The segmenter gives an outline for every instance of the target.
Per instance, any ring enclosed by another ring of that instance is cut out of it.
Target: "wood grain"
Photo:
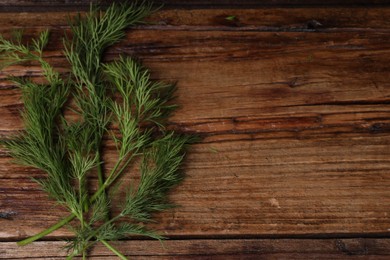
[[[227,141],[210,144],[198,144],[191,150],[185,170],[187,178],[172,194],[171,199],[182,207],[157,216],[157,224],[151,226],[167,235],[179,237],[188,236],[204,237],[214,235],[227,236],[310,235],[329,234],[327,235],[387,234],[390,223],[388,214],[390,199],[388,188],[389,154],[388,149],[390,138],[377,137],[369,138],[357,137],[353,138],[332,138],[300,140]],[[2,163],[2,172],[8,172],[2,179],[2,210],[16,213],[11,220],[2,220],[4,228],[0,234],[2,238],[18,239],[34,233],[57,220],[64,212],[55,207],[29,178],[43,176],[31,171],[20,172],[14,176],[18,169],[10,164]],[[66,236],[68,232],[62,231],[51,236]]]
[[[192,30],[218,30],[257,31],[310,31],[332,29],[340,29],[344,31],[347,29],[365,29],[367,30],[390,29],[390,23],[389,19],[390,15],[389,8],[378,7],[364,8],[357,7],[353,8],[347,7],[307,8],[308,7],[285,8],[259,8],[253,9],[236,9],[232,8],[204,9],[176,9],[172,10],[168,9],[164,9],[152,15],[147,20],[151,25],[137,27],[140,28],[151,28],[163,30],[181,30],[185,29]],[[1,28],[16,28],[20,27],[24,28],[32,26],[37,28],[42,27],[49,27],[60,28],[67,27],[67,17],[75,15],[78,12],[61,12],[59,11],[54,14],[49,12],[37,12],[26,14],[22,12],[16,13],[1,13],[0,20]],[[232,20],[225,19],[230,16],[234,16]]]
[[[390,254],[390,239],[306,239],[302,240],[296,239],[238,239],[217,240],[210,239],[206,240],[172,240],[164,242],[164,249],[158,241],[135,240],[131,241],[112,242],[112,244],[121,249],[124,254],[131,259],[248,259],[349,259],[388,259]],[[10,242],[6,243],[0,243],[0,259],[39,259],[62,259],[66,256],[66,252],[61,248],[66,244],[63,242],[45,241],[47,242],[36,242],[20,250],[15,243]],[[90,259],[116,259],[114,255],[108,250],[102,246],[98,245],[90,252]]]
[[[186,179],[171,195],[172,200],[182,206],[157,216],[157,223],[150,226],[175,239],[189,239],[168,242],[174,249],[167,254],[157,248],[157,243],[149,241],[124,242],[119,246],[141,257],[151,259],[144,255],[146,246],[155,257],[168,258],[208,258],[211,252],[222,259],[226,256],[251,259],[260,252],[270,257],[305,256],[322,258],[345,257],[356,245],[358,255],[388,255],[388,239],[352,239],[342,243],[332,239],[316,240],[224,240],[228,238],[301,237],[388,236],[390,225],[390,161],[389,156],[390,134],[390,88],[389,77],[390,47],[389,8],[356,9],[352,11],[345,8],[305,8],[304,9],[287,9],[259,9],[192,10],[191,14],[182,10],[166,10],[151,18],[156,24],[142,27],[129,31],[126,40],[110,49],[107,54],[107,61],[121,54],[139,57],[153,72],[153,77],[178,82],[177,101],[181,106],[169,123],[169,127],[179,132],[197,133],[204,139],[190,149],[185,166]],[[0,152],[0,240],[5,241],[17,240],[33,234],[56,222],[65,212],[54,205],[30,178],[45,176],[41,172],[13,164],[4,149]],[[60,34],[65,27],[64,13],[30,14],[11,14],[0,16],[0,33],[9,36],[12,29],[23,27],[27,36],[33,36],[46,25],[51,27],[53,37],[46,54],[47,59],[60,71],[67,72],[67,64],[61,52]],[[0,136],[9,136],[24,128],[18,112],[23,107],[18,89],[4,79],[6,73],[28,76],[40,81],[41,71],[33,63],[11,67],[0,73]],[[50,250],[63,244],[59,242],[40,242],[31,247],[31,257],[53,259],[63,256]],[[25,256],[10,243],[0,243],[0,257],[17,259]],[[111,167],[116,156],[109,141],[106,154],[106,167]],[[71,235],[65,228],[50,235],[48,239],[62,238]],[[311,20],[319,21],[323,27],[313,29],[308,25]],[[224,18],[228,15],[237,15],[237,21],[228,24]],[[106,257],[99,246],[94,253],[97,259]],[[137,175],[133,172],[126,180],[136,179]]]

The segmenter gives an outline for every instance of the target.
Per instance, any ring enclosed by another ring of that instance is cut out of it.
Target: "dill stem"
[[[127,260],[127,258],[116,249],[106,241],[104,240],[100,240],[102,243],[114,253],[121,259],[123,260]]]
[[[97,166],[98,179],[99,187],[100,187],[104,184],[103,171],[102,166],[103,165],[99,164]],[[98,149],[97,153],[98,159],[101,163],[102,162],[101,157],[101,155],[99,149]]]
[[[132,160],[137,154],[131,154],[133,155],[129,156],[125,162],[119,170],[118,169],[121,164],[122,164],[123,160],[123,158],[117,161],[106,180],[104,182],[102,186],[99,186],[99,190],[91,197],[92,202],[96,200],[97,198],[101,193],[103,191],[113,183],[121,174]]]
[[[131,161],[132,159],[132,157],[124,163],[122,167],[118,172],[117,174],[119,175],[124,171]]]
[[[101,139],[100,141],[97,135],[95,137],[96,151],[96,155],[98,159],[99,162],[102,162],[97,165],[97,168],[98,182],[100,188],[104,183],[104,179],[102,165],[103,160],[101,158],[100,147]]]
[[[83,185],[82,181],[84,180],[81,178],[80,177],[78,181],[79,187],[79,204],[81,205],[80,210],[80,217],[79,217],[81,224],[82,229],[84,229],[85,224],[84,221],[84,213],[85,205],[83,201],[82,196],[83,190],[82,192]]]
[[[102,167],[102,163],[99,163],[97,166],[98,179],[99,189],[103,187],[105,184],[104,176]],[[101,162],[103,162],[102,158],[101,160],[101,155],[100,150],[98,147],[96,154],[97,153],[98,160]],[[110,218],[109,213],[107,213],[105,217],[106,222]],[[107,198],[107,194],[105,190],[104,191],[104,199],[106,202]],[[87,212],[88,210],[88,206],[87,204],[85,208]]]
[[[111,172],[109,178],[106,179],[109,180],[111,176],[114,176],[114,178],[109,185],[113,182],[114,182],[117,177],[121,175],[121,174],[126,168],[132,160],[137,154],[138,153],[133,153],[132,155],[127,158],[127,159],[123,164],[121,168],[117,171],[118,168],[123,161],[123,159],[118,161],[117,163]],[[114,175],[115,172],[115,177]]]
[[[16,243],[20,246],[24,246],[33,242],[38,239],[42,238],[42,237],[47,235],[62,227],[63,226],[68,223],[75,218],[75,215],[74,214],[70,214],[70,215],[58,222],[52,226],[48,228],[33,236],[27,238]]]

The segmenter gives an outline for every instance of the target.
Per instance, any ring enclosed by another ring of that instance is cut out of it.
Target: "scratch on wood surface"
[[[273,206],[279,208],[281,208],[279,203],[277,199],[276,198],[273,198],[269,199],[269,201],[272,207]]]

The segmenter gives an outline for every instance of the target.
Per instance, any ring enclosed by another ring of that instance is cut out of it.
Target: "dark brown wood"
[[[256,259],[260,258],[273,259],[356,259],[388,259],[390,255],[390,239],[301,239],[265,239],[215,240],[209,239],[207,240],[192,240],[166,241],[163,243],[164,247],[157,241],[147,241],[143,240],[139,241],[111,242],[114,246],[121,249],[124,255],[132,259],[249,259]],[[66,252],[62,248],[66,242],[38,242],[20,249],[15,243],[9,242],[7,243],[0,243],[0,259],[39,259],[62,259],[66,256]],[[115,255],[103,246],[97,245],[90,253],[90,259],[115,259]]]
[[[171,10],[162,10],[152,15],[148,20],[151,24],[147,28],[166,30],[225,30],[248,31],[305,31],[345,29],[390,29],[390,13],[389,8],[378,7],[366,8],[335,7],[333,8],[302,8],[267,8],[245,9],[201,9],[183,10],[179,9]],[[24,13],[2,13],[0,16],[0,22],[1,28],[5,28],[10,27],[14,28],[21,27],[25,28],[30,26],[41,27],[67,27],[67,17],[75,15],[78,12],[56,12],[55,14],[48,12],[40,12],[27,15]],[[230,16],[235,16],[232,20],[225,19]]]
[[[164,5],[165,8],[173,8],[177,9],[184,8],[222,8],[226,7],[231,8],[243,8],[272,7],[279,6],[288,7],[311,6],[317,7],[320,6],[347,6],[351,7],[360,6],[387,6],[390,4],[388,0],[344,0],[340,1],[334,0],[329,0],[325,2],[320,0],[264,0],[260,1],[254,0],[243,0],[239,1],[227,0],[216,0],[212,1],[202,0],[189,0],[185,1],[177,0],[155,0],[152,2],[158,5]],[[21,12],[52,11],[88,10],[91,2],[100,3],[103,5],[107,5],[113,2],[124,2],[117,0],[101,0],[97,1],[83,0],[76,1],[58,0],[3,0],[0,4],[0,12]]]
[[[390,85],[389,81],[390,39],[389,8],[301,8],[297,9],[261,8],[256,9],[190,10],[167,10],[154,15],[150,20],[154,25],[142,26],[128,32],[127,39],[107,52],[108,61],[121,54],[138,57],[153,71],[153,77],[178,82],[177,102],[181,105],[169,123],[169,128],[179,132],[196,133],[205,138],[190,149],[184,169],[187,178],[171,195],[172,200],[182,206],[157,216],[157,222],[149,226],[176,240],[167,242],[168,251],[163,251],[156,241],[128,241],[117,244],[123,250],[141,258],[207,258],[211,257],[252,259],[260,255],[272,258],[343,258],[349,255],[373,256],[385,259],[389,252],[389,239],[301,239],[271,240],[245,239],[225,240],[229,238],[300,237],[388,237],[390,225],[390,151]],[[54,223],[67,212],[54,205],[30,178],[45,176],[39,171],[14,164],[4,149],[0,149],[0,241],[14,241],[33,234]],[[24,27],[27,37],[35,35],[47,25],[52,29],[52,39],[45,57],[61,72],[67,72],[67,64],[61,52],[61,32],[66,28],[65,13],[11,13],[0,15],[0,33],[8,37],[13,29]],[[7,137],[24,128],[18,114],[22,106],[19,89],[4,79],[7,73],[30,76],[35,80],[41,80],[41,70],[32,63],[10,67],[0,74],[0,136]],[[0,258],[21,258],[27,255],[34,259],[56,259],[65,256],[58,249],[63,242],[39,242],[25,250],[16,248],[12,242],[0,243]],[[105,156],[107,169],[111,167],[116,157],[112,143],[108,142]],[[91,253],[99,260],[112,255],[100,245]],[[72,235],[65,228],[50,235],[47,239],[63,238]],[[225,20],[230,15],[237,16],[233,21]],[[138,177],[134,172],[126,180]]]

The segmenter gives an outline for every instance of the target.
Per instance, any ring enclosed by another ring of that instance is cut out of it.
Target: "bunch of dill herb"
[[[30,79],[10,76],[11,80],[20,87],[24,104],[23,118],[25,129],[16,136],[5,139],[2,143],[19,163],[42,170],[48,175],[43,179],[35,179],[49,195],[53,199],[68,210],[70,214],[56,224],[36,235],[19,242],[18,245],[26,245],[48,234],[72,221],[71,228],[75,235],[73,240],[68,243],[69,259],[80,254],[85,260],[89,248],[100,241],[122,259],[127,259],[107,241],[123,239],[130,235],[143,235],[158,239],[164,238],[153,231],[146,229],[144,224],[151,220],[151,214],[171,207],[166,195],[182,178],[179,168],[183,160],[186,145],[192,141],[192,137],[174,134],[164,128],[165,120],[176,107],[169,102],[172,98],[175,88],[174,84],[151,80],[149,71],[133,59],[121,56],[116,61],[104,62],[103,56],[107,48],[121,40],[125,35],[125,29],[140,22],[154,10],[150,3],[143,2],[130,4],[113,4],[104,12],[94,6],[86,16],[79,15],[71,24],[71,36],[64,35],[64,53],[70,65],[70,75],[65,76],[56,71],[44,58],[43,51],[49,40],[49,31],[44,31],[28,44],[23,44],[21,35],[9,40],[0,36],[0,49],[2,65],[6,66],[26,61],[39,63],[46,82],[37,83]],[[108,190],[135,161],[140,161],[140,182],[126,187],[127,195],[118,216],[111,216],[110,210],[112,202]],[[113,139],[117,152],[117,160],[113,168],[105,171],[103,166],[102,149],[102,141],[106,136]],[[98,187],[92,195],[86,179],[97,173]],[[64,113],[70,103],[77,120],[67,118]],[[112,125],[117,125],[118,132],[110,130]]]

